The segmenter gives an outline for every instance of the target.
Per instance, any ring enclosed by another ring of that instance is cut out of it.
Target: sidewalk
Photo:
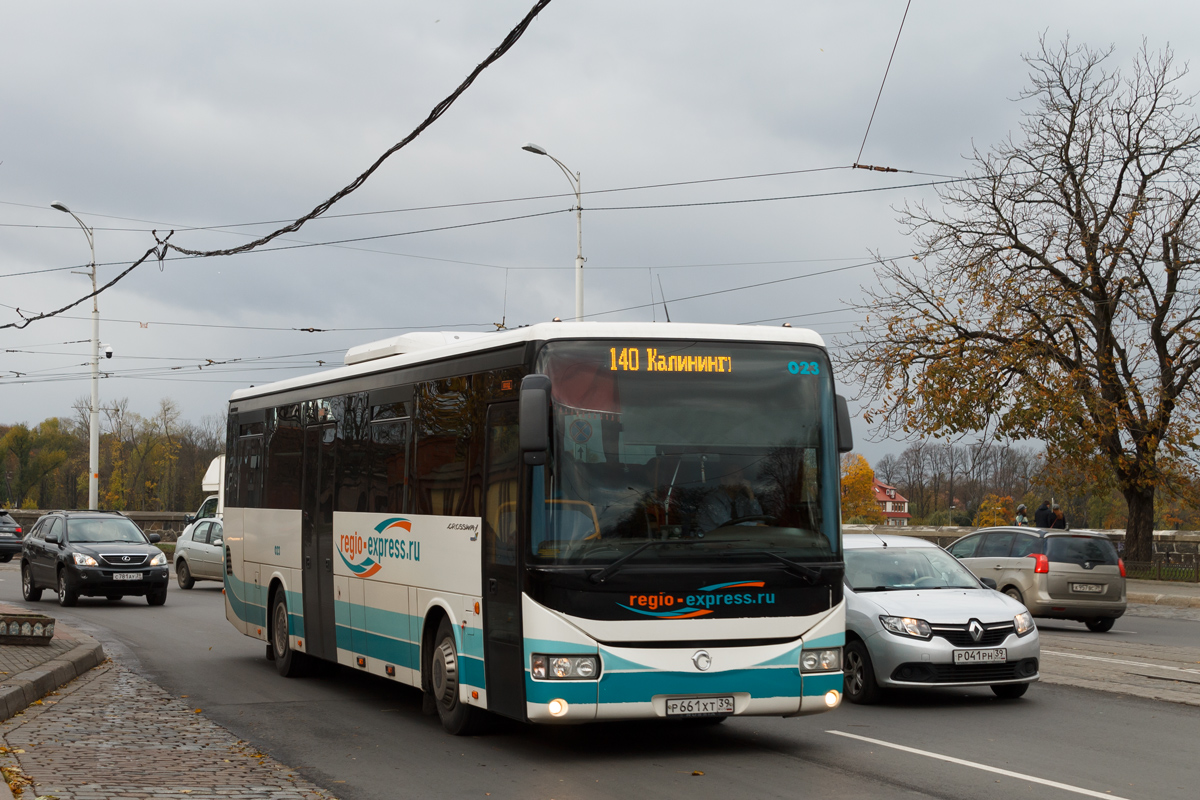
[[[1128,579],[1126,585],[1128,602],[1189,608],[1200,608],[1200,584],[1187,582],[1159,581]]]
[[[232,799],[237,800],[333,800],[333,797],[211,721],[197,709],[126,668],[103,659],[103,651],[93,638],[56,622],[54,644],[46,648],[0,646],[0,665],[6,670],[36,663],[40,656],[25,651],[42,651],[44,663],[5,678],[4,685],[22,685],[27,695],[65,673],[53,666],[90,652],[95,660],[62,683],[56,683],[0,725],[0,762],[7,785],[0,781],[0,800],[8,800],[9,790],[22,800],[44,797],[62,800],[107,800],[119,798],[154,798],[158,800]],[[0,611],[12,608],[0,602]]]

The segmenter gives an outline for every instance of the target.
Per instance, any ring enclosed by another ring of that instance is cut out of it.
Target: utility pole
[[[91,275],[93,307],[92,311],[91,364],[91,394],[89,438],[89,510],[98,510],[99,446],[99,393],[98,389],[99,371],[99,321],[94,240],[94,231],[86,226],[81,219],[62,203],[55,203],[50,206],[56,210],[70,214],[84,232],[90,248],[91,258],[89,273],[76,273]]]
[[[584,314],[584,301],[583,270],[585,260],[582,251],[582,211],[581,188],[581,173],[577,171],[573,173],[560,161],[549,153],[542,147],[533,143],[527,143],[521,148],[532,153],[550,158],[562,171],[567,177],[576,196],[577,236],[577,250],[575,276],[575,318],[577,322],[582,321]]]

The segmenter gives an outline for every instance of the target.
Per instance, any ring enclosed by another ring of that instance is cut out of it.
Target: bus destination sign
[[[660,353],[656,348],[646,346],[644,357],[641,352],[643,348],[631,347],[620,348],[612,347],[610,351],[610,371],[681,372],[732,373],[732,357],[727,355],[667,354]]]

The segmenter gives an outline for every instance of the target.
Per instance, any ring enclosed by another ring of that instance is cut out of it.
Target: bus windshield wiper
[[[824,563],[817,567],[811,567],[800,563],[768,550],[757,550],[752,552],[770,557],[785,565],[790,571],[808,580],[810,584],[816,584],[826,570],[841,567],[841,564]]]
[[[667,544],[681,544],[686,543],[690,544],[701,543],[706,540],[699,538],[691,538],[687,539],[670,539],[652,540],[643,544],[599,570],[589,575],[589,580],[594,583],[600,583],[634,557],[651,546]],[[734,541],[719,541],[720,544],[740,543],[746,540],[736,540]]]

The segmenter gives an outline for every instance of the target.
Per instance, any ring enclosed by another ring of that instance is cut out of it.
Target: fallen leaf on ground
[[[705,773],[702,771],[693,771],[692,774],[694,776],[703,776]]]

